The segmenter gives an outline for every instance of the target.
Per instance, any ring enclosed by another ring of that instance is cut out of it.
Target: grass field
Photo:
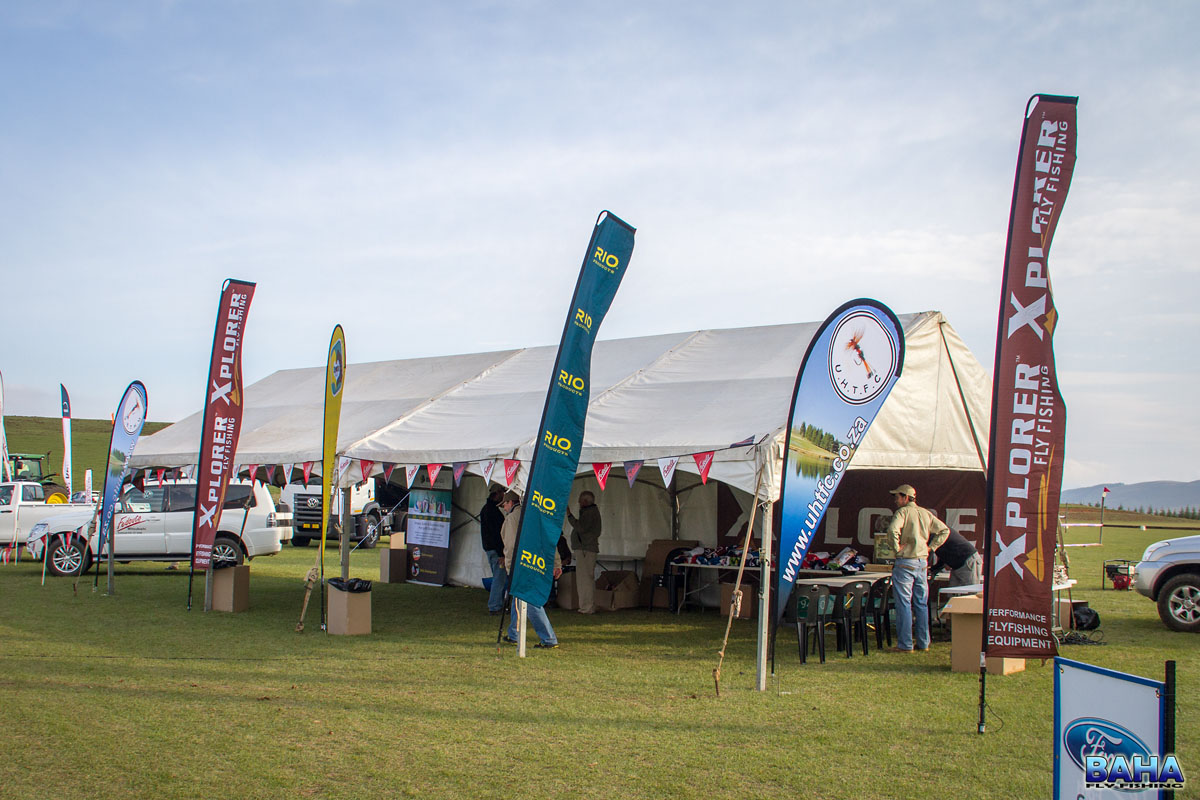
[[[512,647],[495,648],[497,618],[486,615],[483,590],[377,583],[373,595],[373,635],[332,638],[316,630],[314,602],[305,634],[293,632],[302,597],[301,580],[317,551],[287,547],[281,555],[252,562],[251,609],[238,615],[185,610],[187,576],[156,563],[118,567],[115,597],[93,592],[91,580],[49,579],[43,588],[37,563],[0,566],[0,733],[7,757],[0,761],[0,798],[250,797],[597,797],[1030,798],[1051,796],[1053,669],[1031,662],[1023,673],[989,679],[987,733],[976,734],[978,677],[949,672],[949,643],[937,640],[928,654],[880,653],[799,665],[793,638],[781,631],[777,671],[765,693],[754,691],[754,623],[736,622],[718,699],[711,676],[725,624],[717,614],[626,611],[590,616],[550,610],[563,647],[518,660]],[[1165,659],[1178,661],[1178,755],[1190,783],[1180,797],[1200,797],[1200,639],[1166,630],[1150,601],[1134,593],[1100,589],[1103,558],[1137,558],[1162,532],[1107,528],[1102,547],[1069,548],[1076,598],[1100,611],[1102,646],[1063,646],[1062,656],[1161,680]],[[352,576],[377,578],[379,551],[356,551],[352,558]],[[326,554],[326,574],[336,573],[336,552]]]
[[[18,416],[6,416],[3,420],[9,451],[15,453],[50,454],[42,464],[46,472],[61,473],[63,464],[63,439],[61,418],[53,418]],[[112,428],[111,420],[72,419],[72,462],[74,490],[83,489],[85,469],[92,469],[95,491],[101,490]],[[148,435],[166,427],[168,423],[146,422],[142,434]]]

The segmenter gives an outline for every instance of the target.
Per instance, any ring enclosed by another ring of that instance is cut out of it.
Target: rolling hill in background
[[[4,416],[4,426],[10,453],[50,454],[43,468],[48,472],[61,473],[63,462],[63,445],[62,422],[60,417],[51,418],[19,416]],[[98,491],[102,485],[112,427],[112,421],[88,419],[72,419],[72,463],[74,490],[81,490],[84,485],[85,469],[92,469],[94,489]],[[170,423],[146,422],[142,432],[143,437],[164,428]]]
[[[1110,491],[1105,503],[1106,508],[1122,508],[1132,510],[1142,508],[1148,509],[1177,511],[1189,508],[1200,508],[1200,480],[1188,482],[1168,481],[1156,481],[1131,484],[1112,483],[1062,491],[1060,500],[1065,503],[1092,504],[1099,505],[1103,488],[1107,487]]]

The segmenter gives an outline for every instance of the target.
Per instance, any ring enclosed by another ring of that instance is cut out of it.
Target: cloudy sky
[[[344,324],[351,363],[554,343],[596,214],[608,208],[639,228],[633,261],[601,337],[819,320],[851,296],[874,296],[899,313],[941,309],[990,371],[1014,169],[1025,103],[1034,92],[1079,95],[1079,162],[1049,261],[1060,320],[1055,347],[1069,418],[1065,486],[1161,479],[1197,480],[1200,288],[1197,164],[1200,157],[1200,5],[1191,2],[687,3],[197,1],[8,0],[0,5],[0,258],[3,269],[5,414],[56,415],[60,381],[71,393],[76,417],[108,417],[130,379],[147,384],[151,419],[174,421],[200,408],[220,284],[227,276],[257,281],[245,356],[248,381],[282,368],[322,365],[333,324]]]

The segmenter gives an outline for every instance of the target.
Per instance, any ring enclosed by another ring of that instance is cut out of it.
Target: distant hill
[[[9,451],[15,453],[48,454],[47,472],[61,473],[63,458],[63,438],[61,417],[50,418],[6,415],[4,421]],[[92,469],[94,486],[98,489],[103,479],[112,427],[111,420],[72,419],[72,461],[75,489],[82,489],[85,469]],[[146,436],[163,428],[170,423],[146,422],[141,435]]]
[[[1189,508],[1200,508],[1200,480],[1188,482],[1168,481],[1155,481],[1130,484],[1112,483],[1062,491],[1061,498],[1063,503],[1099,504],[1102,491],[1106,486],[1110,491],[1105,503],[1106,508],[1148,509],[1178,511]]]

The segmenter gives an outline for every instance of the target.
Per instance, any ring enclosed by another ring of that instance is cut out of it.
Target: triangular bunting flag
[[[390,478],[392,473],[395,468],[396,464],[387,462],[384,462],[384,472],[385,482],[390,482]]]
[[[247,466],[248,472],[248,478],[252,485],[256,482],[256,476],[258,465],[256,464],[251,464]]]
[[[360,460],[360,467],[362,479],[364,482],[369,478],[375,462],[368,460]]]
[[[710,452],[694,454],[693,457],[700,473],[702,484],[706,484],[708,475],[715,453],[714,451],[708,451]]]
[[[419,472],[420,465],[405,465],[406,479],[407,488],[411,489]]]
[[[145,471],[138,471],[135,475],[132,481],[131,480],[132,485],[140,491],[144,493],[145,489]]]
[[[315,462],[311,461],[307,461],[303,463],[302,469],[303,485],[307,488],[314,465]]]
[[[520,465],[520,461],[516,459],[504,459],[504,468],[506,485],[510,487],[512,486],[515,479]]]
[[[678,462],[678,457],[658,458],[658,463],[661,471],[664,485],[670,489],[672,478]]]
[[[492,473],[494,469],[495,463],[494,461],[485,461],[480,464],[481,468],[481,472],[484,478],[486,486],[490,487]]]
[[[752,435],[745,439],[734,443],[730,445],[730,448],[734,448],[738,447],[749,446],[754,443],[754,436]]]
[[[593,463],[593,470],[597,481],[602,492],[605,489],[607,480],[611,470],[611,462]]]
[[[467,466],[467,462],[454,462],[453,467],[453,474],[454,486],[458,487],[460,483]]]
[[[635,482],[638,473],[644,462],[640,460],[634,461],[627,461],[623,463],[624,468],[630,488],[632,488]]]
[[[339,477],[346,473],[353,459],[345,456],[340,456],[338,459],[335,471],[335,476]]]
[[[163,487],[164,477],[166,470],[162,468],[158,468],[156,471],[157,486]]]
[[[442,464],[428,464],[426,466],[430,484],[432,487],[435,483],[438,475],[443,466]]]
[[[292,481],[292,474],[294,467],[294,463],[282,464],[284,485],[289,485]]]

